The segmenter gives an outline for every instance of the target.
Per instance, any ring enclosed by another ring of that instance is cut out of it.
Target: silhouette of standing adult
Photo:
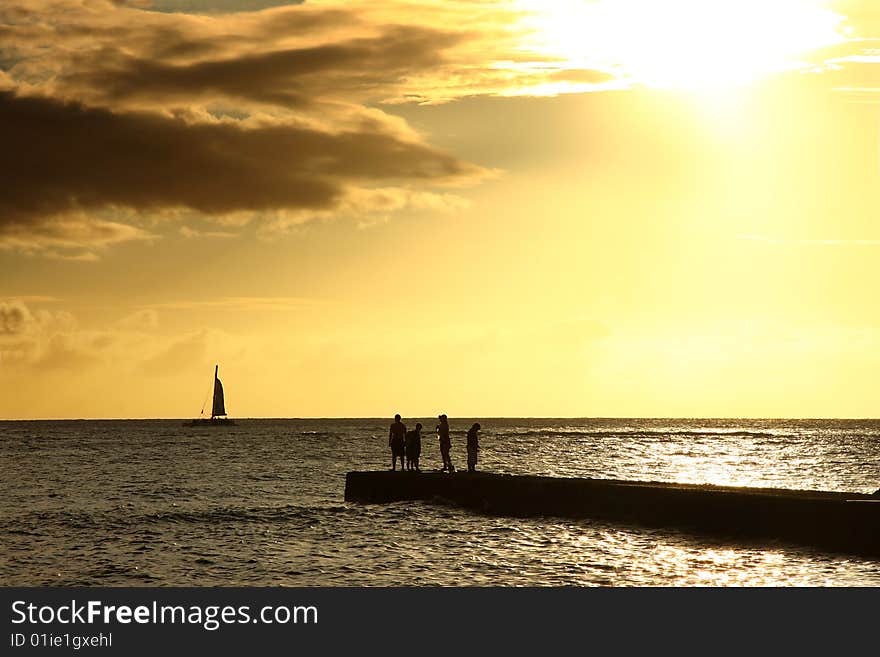
[[[406,427],[401,421],[401,416],[397,413],[394,418],[394,423],[390,424],[389,437],[389,444],[392,454],[392,466],[391,471],[396,470],[396,463],[398,457],[400,459],[401,467],[401,471],[404,471],[405,465],[404,461],[405,457],[405,443]]]
[[[467,460],[468,472],[476,472],[477,456],[479,450],[478,433],[481,428],[480,423],[474,423],[471,428],[467,433]]]
[[[444,413],[439,416],[440,423],[436,429],[438,435],[440,446],[441,456],[443,463],[442,471],[447,471],[451,473],[456,472],[450,456],[451,444],[450,432],[447,417]]]

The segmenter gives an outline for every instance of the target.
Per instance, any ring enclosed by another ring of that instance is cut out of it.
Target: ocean
[[[0,583],[6,586],[873,586],[880,586],[880,562],[782,545],[735,545],[674,531],[586,520],[492,517],[437,503],[411,502],[367,506],[343,501],[345,472],[389,468],[388,419],[240,419],[235,427],[185,428],[180,420],[76,421],[0,421],[0,541]],[[474,420],[482,423],[480,469],[495,472],[808,489],[870,493],[880,488],[880,420],[546,419],[449,418],[453,433],[453,462],[465,469],[464,433]],[[422,469],[441,466],[434,419],[403,418],[408,427],[423,423]]]

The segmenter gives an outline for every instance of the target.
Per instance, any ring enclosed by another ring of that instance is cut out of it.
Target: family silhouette
[[[389,429],[389,445],[392,455],[392,471],[396,471],[398,458],[400,462],[400,471],[421,472],[420,464],[421,450],[421,431],[423,427],[421,423],[416,423],[414,430],[407,431],[406,426],[401,420],[401,416],[397,413]],[[442,466],[438,471],[452,473],[456,471],[451,456],[452,444],[447,414],[440,414],[438,418],[438,423],[435,430],[438,437]],[[480,448],[478,434],[481,429],[480,423],[474,423],[467,432],[467,472],[475,472]]]

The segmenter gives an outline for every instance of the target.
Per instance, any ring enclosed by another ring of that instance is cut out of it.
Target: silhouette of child
[[[415,429],[406,433],[406,449],[407,469],[420,472],[419,463],[421,448],[421,437],[420,432],[422,428],[421,424],[417,423]]]
[[[467,458],[468,472],[476,472],[477,457],[479,449],[478,433],[481,428],[480,423],[474,423],[471,428],[467,433]]]

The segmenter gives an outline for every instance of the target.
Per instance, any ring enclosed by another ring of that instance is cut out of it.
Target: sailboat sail
[[[217,368],[215,368],[215,374],[212,411],[212,417],[222,416],[226,416],[223,388],[221,382],[217,376]]]

